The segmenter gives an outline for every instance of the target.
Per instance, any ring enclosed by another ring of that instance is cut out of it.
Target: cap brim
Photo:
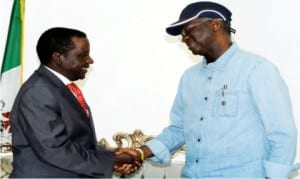
[[[166,28],[166,30],[168,34],[176,36],[176,35],[180,35],[183,27],[184,25],[201,16],[198,15],[200,14],[196,14],[196,15],[186,19],[177,20],[179,21],[173,23]]]
[[[170,35],[176,36],[181,34],[182,29],[183,27],[182,26],[184,25],[179,25],[177,26],[170,26],[166,28],[166,32]]]
[[[166,32],[170,35],[176,36],[181,34],[181,33],[183,26],[188,22],[184,23],[181,23],[177,22],[173,24],[172,24],[168,27],[166,28]],[[230,28],[230,30],[234,35],[236,32],[237,31],[233,28]]]
[[[180,20],[174,23],[173,23],[166,28],[166,32],[170,35],[177,36],[175,35],[180,35],[182,30],[183,26],[194,19],[194,18],[195,17],[184,20]]]

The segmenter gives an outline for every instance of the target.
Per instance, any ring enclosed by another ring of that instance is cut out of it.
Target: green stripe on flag
[[[24,9],[24,1],[22,0],[14,0],[14,2],[11,15],[10,22],[7,39],[4,55],[3,62],[1,70],[1,74],[11,69],[20,65],[21,64],[22,54],[22,25]]]
[[[1,69],[0,82],[0,138],[1,136],[0,144],[5,142],[11,143],[11,130],[9,118],[10,118],[10,112],[12,108],[14,100],[21,85],[22,79],[22,68],[23,44],[24,8],[24,0],[14,0],[8,32],[5,50]]]

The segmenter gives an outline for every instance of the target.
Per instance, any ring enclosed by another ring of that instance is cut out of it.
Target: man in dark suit
[[[79,79],[84,79],[88,68],[94,62],[89,54],[90,50],[89,42],[85,33],[78,30],[66,28],[51,28],[44,32],[39,39],[36,47],[41,65],[29,78],[23,85],[16,98],[11,115],[13,156],[13,170],[10,177],[32,177],[36,178],[57,177],[70,177],[75,178],[86,177],[101,177],[105,178],[112,177],[113,170],[127,174],[134,172],[139,167],[141,163],[132,163],[134,159],[132,156],[122,154],[118,155],[113,151],[106,150],[97,145],[95,130],[93,125],[92,114],[84,100],[84,98],[68,88],[68,84]]]

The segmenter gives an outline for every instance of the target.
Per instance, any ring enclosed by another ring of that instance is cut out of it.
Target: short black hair
[[[73,42],[72,39],[74,37],[81,37],[85,38],[87,37],[85,33],[79,30],[75,29],[60,27],[55,27],[47,30],[41,35],[37,43],[36,50],[41,63],[41,64],[46,65],[50,62],[52,54],[55,52],[58,52],[63,54],[67,52],[75,47]]]

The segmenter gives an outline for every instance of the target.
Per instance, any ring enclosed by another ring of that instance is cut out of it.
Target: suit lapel
[[[44,67],[41,65],[36,71],[36,73],[43,76],[47,79],[56,87],[59,89],[63,97],[65,97],[75,109],[80,112],[80,114],[84,120],[85,118],[87,122],[89,118],[89,116],[87,116],[85,111],[82,108],[76,98],[73,94],[65,85],[60,79]],[[89,112],[91,115],[90,109]]]
[[[49,80],[49,82],[53,84],[54,87],[57,87],[63,97],[67,99],[71,106],[75,108],[75,110],[79,112],[81,116],[81,118],[85,123],[89,125],[89,127],[93,130],[91,130],[94,140],[94,145],[97,145],[97,141],[95,129],[94,125],[91,111],[89,105],[87,104],[88,106],[89,116],[86,115],[86,113],[80,105],[76,98],[73,94],[66,86],[61,80],[48,70],[44,67],[41,65],[36,71],[37,74],[45,77],[45,79]]]

